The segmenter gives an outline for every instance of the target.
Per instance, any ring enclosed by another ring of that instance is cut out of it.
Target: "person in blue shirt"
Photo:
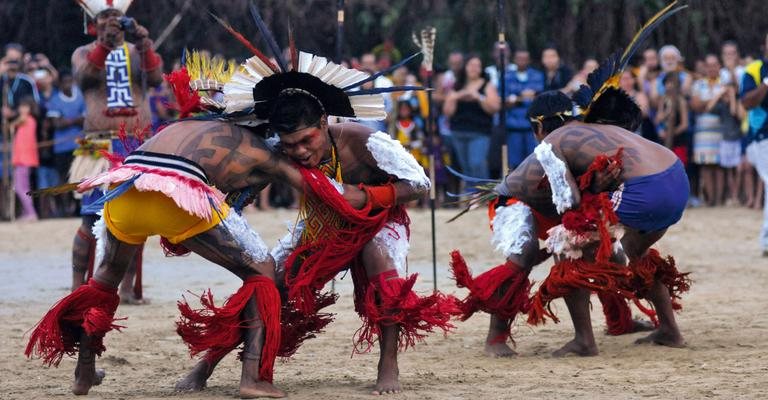
[[[763,58],[755,61],[747,66],[741,82],[741,100],[744,107],[748,110],[749,136],[750,143],[747,148],[747,156],[756,169],[762,181],[768,185],[768,95],[768,48],[768,34],[765,38],[765,53]],[[766,196],[763,221],[760,237],[760,242],[763,257],[768,257],[768,196]]]
[[[68,71],[60,71],[60,87],[50,98],[47,105],[48,110],[47,117],[51,119],[54,128],[53,149],[55,160],[55,167],[61,180],[65,179],[73,158],[73,152],[78,146],[76,139],[81,136],[86,108],[84,97],[79,88],[75,86],[72,74]]]
[[[76,139],[81,136],[86,108],[85,101],[82,93],[78,87],[74,85],[74,80],[70,71],[62,70],[60,74],[60,85],[47,102],[47,112],[46,116],[54,130],[53,137],[53,166],[60,182],[66,182],[69,169],[74,157],[73,152],[78,146]],[[63,211],[68,215],[74,211],[74,200],[70,195],[63,197]]]
[[[505,89],[504,98],[507,106],[506,115],[506,143],[508,147],[508,163],[511,170],[517,167],[528,155],[532,153],[536,143],[530,124],[526,116],[527,110],[536,95],[544,90],[545,82],[545,77],[542,72],[530,66],[530,52],[521,49],[514,52],[514,71],[508,72],[505,76]]]

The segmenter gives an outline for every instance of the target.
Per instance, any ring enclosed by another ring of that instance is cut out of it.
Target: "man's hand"
[[[135,31],[132,33],[135,37],[135,45],[137,49],[141,52],[145,51],[150,48],[151,48],[152,44],[151,40],[149,38],[149,33],[146,27],[142,26],[135,22]]]
[[[149,33],[146,27],[139,25],[136,21],[135,25],[135,29],[133,33],[135,37],[139,40],[144,39],[149,37]]]
[[[366,205],[368,200],[366,192],[358,187],[357,185],[343,184],[343,197],[350,205],[356,209],[362,209]]]
[[[608,167],[602,171],[596,171],[595,170],[593,180],[588,190],[594,194],[609,191],[613,191],[617,189],[623,181],[621,175],[623,171],[619,164],[614,161],[609,161]]]
[[[536,92],[532,89],[526,89],[521,92],[521,97],[522,97],[526,100],[531,100],[535,98],[536,94]]]

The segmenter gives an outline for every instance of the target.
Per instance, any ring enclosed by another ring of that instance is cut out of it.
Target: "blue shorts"
[[[653,232],[665,229],[679,221],[687,204],[690,189],[687,175],[681,162],[677,160],[674,164],[664,171],[655,174],[629,179],[622,184],[617,191],[611,192],[611,199],[614,205],[614,209],[620,221],[624,225],[642,232]]]

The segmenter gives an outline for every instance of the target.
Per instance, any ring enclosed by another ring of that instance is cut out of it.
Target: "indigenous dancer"
[[[452,326],[449,321],[457,310],[453,299],[438,293],[423,297],[412,291],[417,275],[404,278],[408,248],[409,220],[402,204],[420,198],[430,188],[430,181],[412,155],[385,133],[372,131],[361,125],[352,123],[328,124],[328,116],[380,119],[386,117],[382,92],[421,89],[412,87],[363,90],[357,88],[377,77],[342,67],[317,56],[298,51],[291,45],[291,67],[275,52],[279,68],[266,68],[250,59],[232,82],[254,82],[253,86],[225,87],[225,99],[239,102],[226,104],[234,112],[253,108],[256,114],[269,121],[270,128],[279,135],[279,148],[299,165],[307,187],[301,203],[300,222],[294,230],[283,238],[272,253],[280,270],[276,275],[284,274],[287,292],[282,315],[284,338],[279,355],[292,355],[301,343],[330,322],[330,316],[319,311],[335,301],[333,295],[322,293],[325,284],[347,268],[351,269],[355,290],[355,307],[364,324],[355,335],[355,353],[368,351],[378,339],[381,351],[374,394],[396,393],[401,391],[397,359],[398,350],[412,346],[437,327],[447,332]],[[181,390],[201,389],[218,360],[202,360],[176,387]],[[271,39],[263,28],[262,35]]]
[[[286,180],[301,188],[301,177],[286,161],[269,151],[263,140],[250,130],[222,121],[182,121],[169,126],[126,157],[122,165],[79,184],[80,192],[102,185],[113,187],[99,202],[104,202],[103,215],[96,228],[106,243],[102,262],[92,278],[54,306],[31,334],[27,355],[35,353],[43,357],[44,363],[57,365],[64,354],[79,352],[73,390],[74,394],[87,394],[92,385],[97,384],[94,355],[100,355],[105,349],[102,339],[109,330],[121,328],[113,317],[119,302],[117,287],[135,255],[149,236],[160,235],[178,253],[180,246],[224,267],[242,279],[244,284],[223,307],[216,307],[207,315],[208,335],[200,335],[188,343],[193,351],[225,345],[233,340],[245,343],[242,355],[243,369],[239,395],[246,398],[261,396],[282,397],[284,393],[272,385],[272,369],[280,339],[280,298],[274,283],[274,264],[263,241],[223,200],[223,194],[254,187],[258,189],[269,183],[268,178]],[[180,326],[179,330],[194,330],[201,321],[190,321],[188,325]]]
[[[130,0],[79,0],[79,4],[93,21],[89,25],[89,33],[96,35],[96,40],[75,50],[72,56],[73,71],[77,83],[83,92],[86,102],[87,112],[84,123],[85,136],[75,154],[75,158],[71,167],[69,181],[76,183],[87,177],[106,171],[110,166],[109,161],[101,156],[101,149],[123,155],[128,153],[116,136],[122,124],[130,134],[141,131],[151,123],[150,109],[145,92],[147,85],[156,86],[162,82],[162,59],[155,53],[146,28],[124,15],[131,2]],[[95,257],[95,239],[92,232],[97,216],[94,211],[88,211],[89,204],[103,194],[98,188],[82,195],[82,223],[74,237],[72,260],[73,269],[72,284],[73,292],[92,275]],[[141,288],[142,249],[131,263],[120,289],[121,302],[131,304],[144,304]],[[126,34],[135,37],[135,43],[126,42]],[[134,140],[131,145],[137,146]]]
[[[517,198],[500,196],[489,203],[489,217],[493,234],[492,245],[506,257],[506,262],[485,273],[473,278],[457,251],[453,253],[453,272],[459,286],[469,288],[472,294],[462,303],[463,312],[462,319],[466,320],[479,310],[491,312],[491,321],[484,350],[487,355],[494,357],[505,357],[517,354],[506,342],[511,336],[511,327],[517,312],[526,312],[528,308],[528,294],[530,287],[527,277],[533,267],[547,259],[549,255],[546,251],[540,250],[538,240],[531,240],[528,247],[518,248],[508,245],[520,235],[526,235],[531,224],[535,225],[538,238],[544,240],[548,238],[547,231],[561,222],[559,216],[548,218]],[[558,91],[543,92],[535,98],[527,113],[537,137],[542,138],[558,128],[577,120],[573,112],[574,105],[570,98]],[[653,325],[646,321],[634,320],[626,301],[621,295],[599,291],[598,295],[603,307],[607,325],[606,334],[619,335],[653,329]],[[595,171],[594,185],[588,190],[595,194],[616,185],[621,168],[612,168],[608,171]],[[533,220],[514,218],[514,211],[523,207],[531,208]],[[619,263],[623,258],[623,252],[614,254],[614,259]],[[498,299],[498,293],[505,293]],[[510,298],[514,294],[519,297]]]
[[[671,10],[672,4],[648,23],[620,58],[612,58],[590,77],[590,84],[577,93],[586,121],[617,126],[605,126],[572,122],[560,129],[556,129],[572,119],[572,104],[566,96],[552,93],[540,97],[528,113],[538,140],[543,142],[532,156],[494,190],[500,195],[498,211],[490,206],[494,236],[492,243],[507,256],[509,262],[473,279],[458,251],[453,253],[453,269],[459,285],[470,289],[470,294],[463,302],[464,319],[479,309],[494,313],[486,349],[492,354],[508,354],[512,351],[504,344],[513,317],[519,312],[529,312],[529,322],[542,322],[545,315],[555,317],[544,309],[553,298],[565,295],[576,329],[576,338],[554,354],[561,355],[572,353],[592,355],[597,353],[587,307],[590,289],[599,292],[609,320],[609,330],[626,331],[643,327],[632,322],[628,309],[618,293],[632,297],[632,290],[652,301],[661,317],[661,327],[646,340],[674,346],[684,344],[672,316],[672,300],[688,288],[685,274],[679,274],[671,262],[660,258],[650,246],[662,236],[667,227],[679,220],[687,198],[687,181],[684,172],[673,156],[660,147],[624,132],[618,125],[633,130],[639,121],[639,109],[624,93],[614,88],[614,77],[618,77],[641,40],[654,26],[679,9]],[[560,256],[550,275],[533,298],[528,299],[528,270],[537,262],[538,244],[537,238],[553,234],[558,237],[548,239],[548,248]],[[608,259],[610,252],[610,239],[601,227],[612,216],[626,226],[627,233],[621,241],[630,260],[630,268],[636,276],[631,279]],[[617,217],[602,193],[613,174],[619,174],[625,183],[613,194]],[[588,266],[588,251],[595,252],[595,239],[602,239],[596,261]],[[614,165],[603,154],[617,151]],[[664,180],[665,185],[652,189],[646,184]],[[644,198],[652,190],[657,192],[653,201]],[[600,169],[593,164],[596,157],[603,161]],[[582,231],[575,228],[574,221],[582,222]],[[640,165],[640,159],[657,161]],[[594,175],[602,170],[607,172],[606,176]],[[563,225],[555,227],[562,220]]]

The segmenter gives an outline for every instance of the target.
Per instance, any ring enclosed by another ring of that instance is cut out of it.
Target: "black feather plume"
[[[288,71],[288,67],[281,50],[271,33],[264,22],[257,8],[251,0],[249,7],[250,12],[255,24],[266,42],[277,62],[282,72]]]

